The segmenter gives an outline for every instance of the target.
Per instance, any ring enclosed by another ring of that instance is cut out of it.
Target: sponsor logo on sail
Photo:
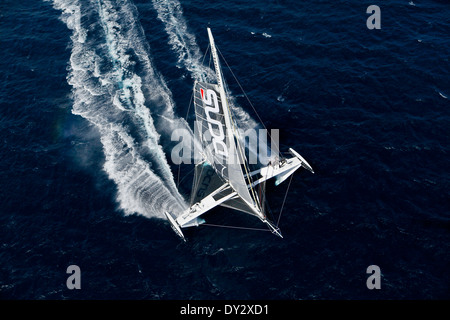
[[[201,88],[200,91],[203,101],[206,105],[205,109],[206,119],[208,123],[209,134],[210,133],[212,137],[212,143],[216,154],[228,158],[228,150],[226,146],[225,139],[225,135],[224,128],[221,121],[211,118],[211,113],[220,115],[219,105],[216,92],[210,89],[205,90]]]

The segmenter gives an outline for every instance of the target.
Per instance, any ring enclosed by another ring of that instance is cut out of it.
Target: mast
[[[254,192],[252,182],[247,186],[238,157],[244,158],[242,149],[237,150],[242,153],[236,157],[236,149],[241,147],[236,145],[235,140],[235,135],[232,129],[234,125],[231,121],[231,116],[225,91],[223,77],[213,36],[210,28],[207,28],[215,70],[220,95],[222,103],[224,116],[230,151],[229,153],[233,158],[229,159],[229,167],[233,167],[237,175],[240,175],[240,179],[243,185],[237,184],[236,186],[230,179],[229,184],[254,213],[265,223],[269,226],[272,231],[278,235],[281,236],[277,227],[272,225],[266,218],[261,209],[257,196]],[[248,173],[247,174],[247,179],[251,179]],[[253,195],[250,194],[249,187]]]
[[[220,67],[217,53],[213,36],[210,28],[208,26],[207,30],[211,48],[211,51],[213,58],[218,85],[221,89],[220,91],[221,95],[221,98],[225,98],[225,94],[223,86],[222,75]],[[226,99],[221,100],[226,102]],[[222,94],[222,90],[223,92],[223,97]]]

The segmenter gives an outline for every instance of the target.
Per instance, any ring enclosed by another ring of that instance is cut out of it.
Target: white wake
[[[176,117],[173,112],[174,106],[170,93],[161,75],[156,72],[149,57],[150,53],[142,28],[138,20],[135,6],[128,1],[90,0],[54,0],[52,5],[61,12],[61,19],[72,32],[71,41],[72,49],[68,71],[68,83],[72,86],[73,100],[73,113],[82,116],[95,126],[100,134],[105,158],[104,169],[117,186],[117,200],[121,209],[127,214],[137,213],[152,217],[163,217],[163,211],[180,212],[187,206],[177,189],[163,149],[160,144],[160,134],[168,134],[175,128],[188,127],[185,121]],[[154,116],[158,114],[158,121],[154,121]]]

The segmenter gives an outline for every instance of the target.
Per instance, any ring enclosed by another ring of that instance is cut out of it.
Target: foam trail
[[[212,81],[216,78],[214,72],[203,64],[203,57],[197,44],[194,35],[189,32],[183,13],[181,5],[178,0],[152,0],[153,5],[158,14],[158,19],[164,23],[165,29],[169,37],[169,43],[178,57],[178,66],[183,67],[190,72],[192,77],[199,81]],[[259,125],[232,99],[230,103],[231,108],[235,116],[240,128],[246,130],[251,128],[255,128]],[[205,29],[205,37],[207,36]]]
[[[183,67],[190,72],[193,78],[199,81],[213,80],[215,77],[213,71],[202,64],[203,55],[201,53],[196,43],[195,37],[190,33],[185,22],[182,9],[179,1],[153,0],[153,5],[157,12],[159,20],[163,22],[166,31],[169,36],[169,43],[171,46],[173,51],[177,53],[178,59],[178,67]]]
[[[167,128],[160,134],[167,134],[173,128],[187,126],[184,120],[176,118],[173,113],[174,106],[169,90],[160,75],[155,71],[149,58],[149,48],[137,19],[135,7],[127,1],[73,0],[53,0],[54,7],[62,12],[61,19],[72,32],[72,48],[68,78],[73,94],[73,113],[82,116],[95,126],[100,134],[105,158],[104,169],[117,186],[117,200],[121,209],[127,214],[137,213],[152,217],[163,217],[163,211],[181,212],[187,205],[177,189],[163,150],[159,143],[158,127]],[[155,124],[152,114],[161,116]]]

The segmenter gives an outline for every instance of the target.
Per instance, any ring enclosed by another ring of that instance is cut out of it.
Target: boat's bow
[[[180,227],[176,221],[168,212],[165,212],[166,217],[169,222],[170,222],[171,226],[174,231],[179,237],[185,241],[186,241],[185,237],[184,236],[183,232],[182,232]]]

